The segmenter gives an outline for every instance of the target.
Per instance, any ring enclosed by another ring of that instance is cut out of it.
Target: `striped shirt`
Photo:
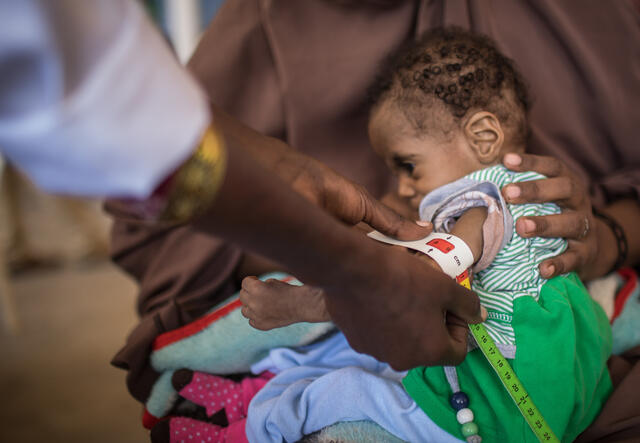
[[[513,230],[510,240],[498,253],[492,263],[485,269],[474,275],[472,287],[489,313],[485,326],[496,343],[506,345],[515,345],[515,335],[511,324],[513,313],[513,302],[517,297],[528,296],[538,299],[540,290],[546,280],[540,276],[538,265],[544,260],[562,253],[566,249],[567,241],[561,238],[522,238]],[[501,188],[509,183],[522,182],[546,178],[535,172],[513,172],[500,165],[473,172],[464,178],[480,181],[489,181]],[[517,219],[523,216],[541,216],[561,213],[560,207],[552,203],[531,203],[519,205],[506,204],[513,218],[514,226]]]

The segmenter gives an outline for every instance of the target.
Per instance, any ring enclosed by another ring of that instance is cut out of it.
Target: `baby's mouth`
[[[416,210],[418,210],[421,202],[424,197],[425,196],[416,196],[412,198],[411,197],[410,203],[411,207]]]

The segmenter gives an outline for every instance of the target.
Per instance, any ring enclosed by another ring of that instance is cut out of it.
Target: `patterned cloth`
[[[504,238],[494,238],[494,244],[486,245],[491,235],[483,235],[485,244],[483,254],[494,246],[500,248],[486,267],[475,274],[472,283],[472,288],[478,295],[489,314],[484,326],[498,345],[515,345],[515,335],[511,324],[513,315],[513,301],[519,297],[529,296],[537,300],[541,287],[547,281],[540,276],[537,265],[545,259],[562,253],[566,248],[566,241],[561,238],[521,238],[512,227],[513,221],[523,216],[559,214],[561,210],[558,206],[552,203],[517,205],[507,204],[500,195],[500,189],[507,184],[542,179],[543,175],[533,172],[511,172],[501,165],[497,165],[474,172],[464,178],[439,188],[425,197],[420,206],[420,215],[422,219],[432,221],[437,231],[450,229],[455,218],[471,207],[482,206],[488,207],[488,224],[495,229],[496,223],[491,221],[492,215],[499,214],[504,226]]]

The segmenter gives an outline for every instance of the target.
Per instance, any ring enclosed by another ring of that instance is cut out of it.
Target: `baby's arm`
[[[248,277],[243,280],[239,299],[243,302],[242,314],[249,319],[251,325],[257,329],[268,330],[299,322],[316,322],[329,321],[330,317],[325,305],[323,292],[319,289],[308,285],[300,286],[294,286],[275,280],[269,280],[263,282],[254,277]],[[475,264],[482,254],[483,245],[482,227],[487,215],[487,210],[483,207],[476,207],[468,210],[460,216],[451,232],[462,239],[470,247]],[[425,255],[420,254],[420,258],[436,269],[441,270],[435,261]]]
[[[460,238],[470,247],[475,264],[480,258],[483,250],[483,225],[487,217],[487,207],[474,207],[464,212],[458,219],[450,233]]]
[[[451,231],[452,234],[462,239],[469,247],[473,256],[474,264],[478,261],[482,253],[483,247],[483,241],[482,228],[487,216],[487,209],[484,207],[475,207],[466,211],[459,217]],[[437,263],[432,259],[424,254],[418,253],[420,259],[424,261],[436,269],[441,270]]]

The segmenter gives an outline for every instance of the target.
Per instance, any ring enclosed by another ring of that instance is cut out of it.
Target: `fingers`
[[[448,313],[454,315],[467,324],[471,324],[480,323],[486,320],[487,312],[485,308],[481,306],[479,298],[475,293],[460,286],[458,286],[454,290],[450,291],[448,299],[445,305]]]
[[[509,153],[504,156],[503,162],[506,167],[515,171],[536,171],[548,177],[548,179],[514,183],[505,186],[502,191],[506,201],[513,204],[555,202],[566,210],[559,214],[531,217],[522,217],[516,221],[516,230],[519,235],[526,238],[534,237],[565,238],[569,240],[569,247],[563,254],[545,261],[539,265],[540,274],[546,279],[575,270],[582,274],[588,273],[588,269],[598,257],[598,237],[595,233],[595,221],[592,212],[589,194],[585,185],[560,161],[551,157]]]
[[[588,201],[588,193],[584,186],[572,172],[566,167],[564,163],[552,157],[510,153],[504,156],[503,161],[506,167],[515,171],[534,171],[545,175],[548,179],[514,183],[508,185],[503,188],[503,195],[508,203],[517,204],[528,203],[555,202],[562,206],[577,210]]]
[[[556,214],[544,216],[526,217],[519,218],[516,222],[516,232],[522,237],[557,237],[577,239],[582,239],[589,233],[591,226],[590,218],[582,213],[567,211],[560,214]]]
[[[432,230],[432,225],[428,222],[419,222],[420,224],[406,219],[402,217],[385,205],[375,199],[362,188],[361,194],[363,209],[363,221],[375,229],[390,237],[402,240],[415,240],[423,238],[430,234]]]
[[[557,177],[570,174],[564,163],[553,157],[545,156],[541,156],[530,154],[518,153],[506,153],[503,159],[503,163],[507,168],[517,172],[530,171],[535,171],[550,178]]]
[[[449,309],[445,317],[446,321],[445,325],[448,337],[448,346],[445,350],[442,360],[445,364],[455,365],[460,363],[465,358],[467,351],[468,323],[479,323],[485,321],[488,315],[486,310],[480,303],[479,299],[476,294],[470,291],[465,290],[462,293],[458,292],[453,293],[449,303]]]
[[[241,285],[241,289],[250,292],[259,286],[260,282],[261,282],[257,277],[253,276],[248,276],[243,279]]]
[[[429,366],[434,365],[457,365],[463,361],[467,353],[467,338],[469,331],[468,323],[451,312],[447,312],[441,325],[435,330],[430,330],[431,334],[425,338],[429,343],[422,343],[423,349],[421,351],[428,350],[429,359],[421,361],[418,363],[414,362],[407,366],[425,365]]]
[[[447,304],[449,307],[446,312],[445,321],[437,330],[431,330],[435,335],[428,338],[433,342],[427,346],[431,360],[425,364],[430,365],[434,364],[443,365],[456,365],[465,359],[467,351],[468,324],[481,322],[486,320],[487,314],[486,309],[480,305],[477,295],[460,287],[461,292],[456,292],[452,294]]]
[[[448,312],[446,315],[446,325],[448,333],[450,337],[449,364],[459,364],[465,357],[467,350],[467,339],[469,331],[468,324],[454,314]]]
[[[274,279],[269,279],[263,282],[254,278],[246,278],[243,282],[239,297],[242,304],[241,313],[248,319],[251,326],[260,330],[269,330],[290,325],[299,322],[315,322],[328,321],[329,318],[324,301],[324,293],[318,288],[307,285],[300,286],[290,284]]]
[[[532,203],[557,202],[573,208],[577,207],[583,200],[584,193],[579,184],[572,177],[566,176],[560,177],[514,183],[507,185],[503,188],[503,195],[508,203],[515,204]]]
[[[540,275],[547,279],[581,268],[585,261],[586,254],[581,249],[577,242],[570,242],[569,248],[562,254],[544,261],[539,266]]]
[[[241,284],[241,289],[239,293],[239,299],[242,303],[241,312],[242,315],[249,320],[249,325],[256,329],[263,330],[266,330],[261,327],[259,316],[255,309],[259,311],[259,307],[256,307],[256,294],[260,294],[266,284],[254,276],[250,276],[244,278]]]
[[[254,277],[246,277],[242,283],[242,288],[239,294],[239,298],[242,304],[241,313],[248,321],[250,326],[258,330],[267,331],[280,326],[285,326],[286,324],[275,323],[265,318],[263,294],[270,289],[266,283]]]
[[[267,331],[271,330],[275,328],[286,326],[292,322],[282,321],[275,323],[264,320],[257,312],[253,310],[247,305],[243,305],[241,308],[241,313],[244,317],[248,319],[248,324],[253,328],[262,331]]]

